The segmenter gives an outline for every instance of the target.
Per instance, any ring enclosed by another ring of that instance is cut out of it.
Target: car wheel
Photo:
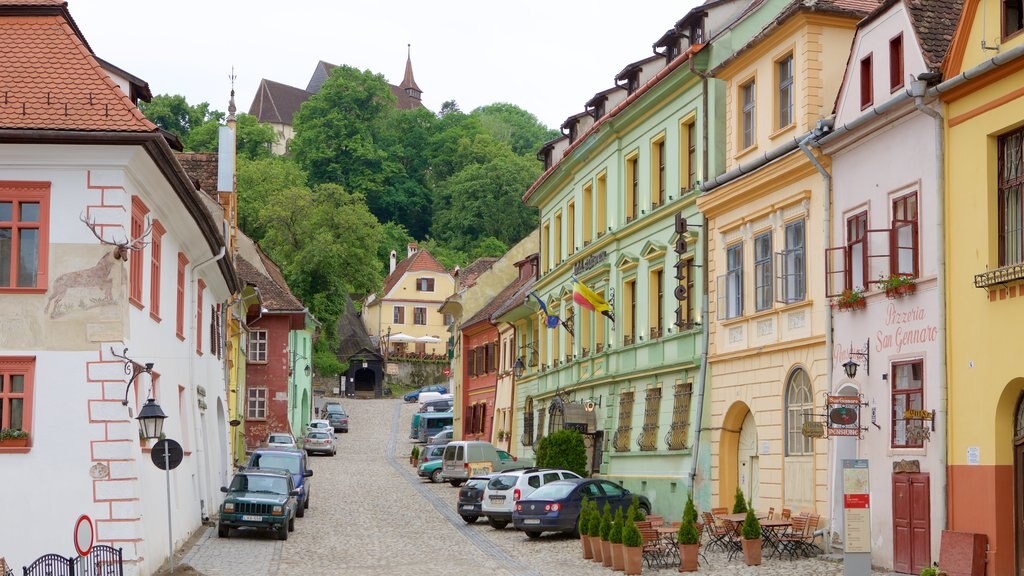
[[[332,457],[336,456],[336,449],[332,451],[331,455]]]
[[[437,469],[432,472],[430,476],[431,482],[436,483],[442,483],[441,473],[441,469]]]
[[[283,541],[288,541],[288,528],[287,524],[282,524],[277,532],[277,539]]]
[[[529,538],[534,539],[538,538],[541,536],[541,532],[531,531],[527,531],[526,534]]]
[[[218,538],[228,538],[230,534],[230,528],[218,522]]]
[[[640,508],[643,513],[645,517],[651,514],[651,511],[649,507],[645,505],[641,505]]]
[[[502,530],[508,525],[508,521],[502,520],[497,520],[493,518],[488,518],[488,522],[491,527],[498,530]]]
[[[301,518],[305,516],[305,508],[304,504],[300,503],[297,507],[296,512],[296,516]]]
[[[288,530],[289,532],[293,532],[295,528],[295,520],[293,516],[290,520],[289,518],[288,526]]]
[[[454,487],[459,487],[465,482],[462,480],[450,480],[449,483]]]
[[[311,497],[307,492],[307,496],[304,503],[304,509],[308,509],[310,506],[310,501]]]
[[[467,524],[471,524],[476,522],[479,518],[478,516],[472,516],[462,515],[461,517]]]

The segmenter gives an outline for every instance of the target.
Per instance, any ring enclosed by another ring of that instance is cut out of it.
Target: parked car
[[[442,476],[454,486],[458,487],[476,471],[483,469],[490,473],[499,472],[521,467],[530,467],[534,462],[530,459],[519,460],[505,451],[496,449],[491,443],[482,441],[454,441],[447,444],[442,459]]]
[[[283,448],[261,448],[254,451],[245,470],[256,469],[265,469],[286,470],[291,476],[294,487],[299,493],[300,505],[297,512],[297,517],[303,517],[310,504],[310,483],[307,479],[314,474],[308,467],[307,455],[303,450]]]
[[[414,402],[418,401],[421,393],[424,392],[438,392],[444,394],[448,392],[447,386],[442,385],[430,385],[419,388],[420,389],[409,392],[403,396],[404,402]]]
[[[445,445],[452,441],[453,437],[453,431],[450,426],[440,432],[428,438],[428,445]]]
[[[459,514],[466,523],[475,523],[481,515],[481,500],[486,486],[489,480],[493,475],[472,476],[459,491],[457,506],[457,510]]]
[[[266,440],[264,441],[263,446],[268,447],[296,448],[296,441],[293,435],[287,432],[273,432],[268,435]]]
[[[325,414],[331,411],[335,411],[343,413],[346,413],[340,401],[334,400],[330,400],[325,403],[322,412]]]
[[[420,453],[419,464],[434,461],[439,461],[444,451],[444,445],[437,445],[429,446],[429,445],[422,448]]]
[[[224,501],[221,505],[218,523],[218,538],[228,538],[232,528],[251,528],[275,532],[279,540],[288,540],[288,532],[294,530],[295,518],[300,507],[298,500],[299,493],[295,488],[290,475],[285,470],[244,470],[235,474],[229,486],[221,487],[221,492],[226,494]]]
[[[333,457],[337,451],[335,438],[333,432],[323,431],[312,431],[307,434],[303,441],[303,449],[309,454],[319,453],[328,454]]]
[[[347,413],[340,411],[340,405],[338,409],[326,412],[326,418],[328,422],[332,427],[335,432],[339,431],[343,433],[347,433],[349,429],[349,422]]]
[[[316,420],[311,420],[307,426],[307,432],[317,431],[320,432],[329,432],[333,437],[334,433],[334,428],[328,420],[324,419],[314,419]]]
[[[491,527],[498,529],[504,529],[512,520],[512,516],[515,503],[523,499],[528,499],[536,490],[542,486],[555,481],[569,479],[579,479],[580,475],[567,470],[532,468],[527,468],[493,475],[489,481],[483,494],[482,507],[482,514],[486,516]]]
[[[454,405],[454,398],[452,394],[437,392],[422,392],[419,396],[418,401],[421,406],[427,403],[440,400],[446,400],[451,401]]]
[[[420,464],[417,470],[418,476],[429,479],[432,483],[439,483],[443,481],[442,474],[442,460],[440,459],[431,460]]]
[[[571,479],[551,482],[536,489],[529,498],[516,502],[513,512],[512,521],[515,529],[524,531],[531,538],[537,538],[544,532],[566,532],[576,534],[581,502],[584,495],[591,501],[596,502],[600,511],[606,503],[610,504],[613,513],[618,509],[626,510],[632,502],[633,494],[620,486],[604,479]],[[651,509],[650,501],[644,496],[638,495],[639,505],[645,514],[649,514]]]
[[[418,438],[419,423],[420,419],[423,414],[417,413],[412,415],[411,424],[409,438],[414,440]]]
[[[453,400],[449,399],[440,399],[438,400],[433,400],[422,403],[418,411],[419,413],[430,412],[447,412],[452,410],[453,404]]]
[[[451,427],[453,424],[453,416],[452,412],[441,412],[439,413],[425,413],[419,414],[419,425],[417,433],[417,440],[423,443],[427,443],[430,438],[444,430],[445,427]]]

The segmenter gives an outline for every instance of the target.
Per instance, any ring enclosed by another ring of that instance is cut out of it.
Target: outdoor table
[[[746,517],[746,513],[736,513],[732,514],[718,515],[715,517],[717,518],[730,521],[738,525],[743,523]],[[756,517],[760,520],[768,517],[764,514],[755,512]]]
[[[786,529],[792,526],[792,521],[783,519],[774,519],[770,520],[766,519],[759,522],[762,529],[762,549],[768,547],[781,556],[781,550],[779,537]],[[769,558],[773,555],[770,551]]]
[[[667,553],[675,558],[676,563],[678,563],[678,543],[677,538],[678,528],[670,525],[668,526],[660,526],[656,528],[656,532],[667,548]]]

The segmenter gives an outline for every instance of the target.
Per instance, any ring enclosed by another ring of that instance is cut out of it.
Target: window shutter
[[[468,374],[472,377],[476,375],[476,361],[475,350],[470,350],[468,354],[466,359],[468,363]]]
[[[826,262],[826,298],[839,297],[848,284],[847,270],[846,266],[848,259],[846,246],[827,248],[825,252]]]
[[[729,318],[728,313],[728,276],[724,274],[717,277],[716,281],[717,299],[717,318],[720,320]]]

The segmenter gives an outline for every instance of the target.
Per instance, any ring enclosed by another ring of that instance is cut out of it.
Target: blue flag
[[[545,326],[550,329],[557,329],[560,323],[560,320],[558,316],[553,316],[549,314],[545,304],[539,296],[538,297],[534,291],[529,294],[536,299],[545,317]]]

